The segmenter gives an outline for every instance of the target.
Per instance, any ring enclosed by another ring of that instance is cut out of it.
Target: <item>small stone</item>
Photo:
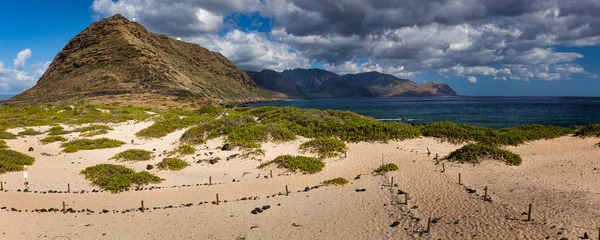
[[[309,187],[305,187],[304,192],[307,192],[311,189]]]
[[[147,170],[151,170],[155,167],[153,165],[149,164],[148,164],[146,168]]]
[[[267,210],[271,208],[270,205],[266,205],[262,207],[263,210]]]
[[[231,151],[231,148],[229,144],[226,144],[222,146],[221,149],[223,151]]]
[[[31,146],[28,151],[31,152],[35,151],[34,150],[33,146],[32,148]]]
[[[212,166],[213,165],[217,163],[219,161],[216,159],[210,159],[209,162]]]
[[[395,221],[389,226],[392,227],[396,227],[401,223],[399,221]]]
[[[583,238],[581,239],[589,239],[590,238],[587,232],[584,232]]]

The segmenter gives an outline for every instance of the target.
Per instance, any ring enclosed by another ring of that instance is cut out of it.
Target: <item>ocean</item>
[[[363,115],[370,116],[382,121],[396,121],[417,124],[424,124],[447,120],[452,122],[496,128],[502,128],[530,124],[555,125],[565,127],[576,125],[588,125],[594,123],[600,123],[600,98],[576,97],[433,97],[429,98],[345,99],[327,99],[293,100],[252,104],[252,106],[294,106],[302,108],[332,109],[352,111]]]

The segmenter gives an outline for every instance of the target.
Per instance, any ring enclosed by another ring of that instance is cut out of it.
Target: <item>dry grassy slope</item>
[[[120,15],[116,15],[91,25],[71,40],[55,58],[45,73],[34,87],[12,98],[8,102],[44,102],[85,99],[92,97],[115,95],[141,96],[145,99],[159,98],[167,96],[179,99],[221,102],[240,102],[266,100],[277,96],[273,93],[257,87],[244,71],[239,69],[223,55],[208,50],[196,44],[187,43],[147,31],[143,26]]]

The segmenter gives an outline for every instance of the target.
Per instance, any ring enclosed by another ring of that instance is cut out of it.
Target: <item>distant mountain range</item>
[[[387,98],[390,97],[415,97],[438,96],[457,96],[456,92],[446,84],[430,82],[421,84],[405,79],[400,79],[392,75],[375,72],[370,72],[354,74],[340,75],[321,69],[294,69],[281,72],[277,72],[272,70],[265,70],[258,72],[246,71],[248,75],[252,78],[257,85],[269,90],[285,94],[291,98],[350,98],[373,97]]]

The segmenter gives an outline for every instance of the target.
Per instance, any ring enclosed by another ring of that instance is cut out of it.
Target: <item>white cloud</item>
[[[18,69],[24,69],[27,59],[31,57],[32,55],[32,53],[30,49],[28,48],[18,53],[17,56],[13,61],[14,66]]]
[[[383,63],[378,63],[371,61],[360,63],[355,62],[357,61],[347,61],[343,63],[338,65],[327,63],[326,62],[323,66],[324,69],[341,75],[346,74],[352,74],[364,72],[370,72],[375,71],[390,74],[402,78],[410,78],[414,77],[419,73],[415,72],[405,71],[404,66],[390,65]]]
[[[19,93],[26,89],[32,87],[43,74],[47,69],[51,62],[40,63],[36,63],[31,66],[31,71],[26,71],[21,69],[11,68],[4,68],[4,64],[0,61],[0,93]]]
[[[467,78],[469,82],[474,83],[478,82],[477,81],[477,78],[474,76],[468,76]]]

